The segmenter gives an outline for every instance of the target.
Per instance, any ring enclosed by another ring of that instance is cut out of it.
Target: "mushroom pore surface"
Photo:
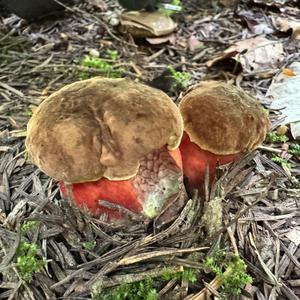
[[[62,88],[42,102],[28,123],[26,146],[32,161],[43,171],[48,175],[58,180],[75,183],[98,180],[103,177],[112,180],[123,180],[133,177],[139,169],[139,160],[152,151],[167,145],[169,149],[175,149],[179,145],[183,129],[183,123],[178,108],[166,94],[158,90],[127,79],[112,79],[96,77],[91,79],[73,83]]]

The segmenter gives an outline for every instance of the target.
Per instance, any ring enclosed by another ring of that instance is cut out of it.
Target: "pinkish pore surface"
[[[169,200],[181,190],[182,186],[182,166],[181,157],[179,149],[173,150],[169,150],[165,147],[150,153],[140,161],[140,167],[137,175],[130,179],[118,181],[113,181],[103,178],[95,182],[91,182],[72,184],[71,188],[72,193],[72,197],[79,207],[85,206],[90,210],[93,215],[98,216],[104,213],[110,218],[122,218],[122,214],[116,210],[110,209],[99,204],[99,200],[104,200],[124,207],[136,213],[141,213],[146,216],[151,218],[157,215],[163,208]],[[63,196],[67,198],[67,191],[65,185],[61,181],[60,186]]]

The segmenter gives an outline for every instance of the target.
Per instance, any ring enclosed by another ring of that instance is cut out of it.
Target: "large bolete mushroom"
[[[178,108],[166,94],[158,90],[127,79],[112,79],[96,77],[91,79],[73,83],[62,88],[42,102],[28,123],[28,133],[26,141],[26,146],[32,161],[43,171],[48,175],[61,182],[60,186],[63,195],[68,196],[67,186],[71,186],[70,190],[73,200],[80,206],[86,206],[96,217],[105,212],[110,217],[120,218],[121,214],[116,210],[107,208],[99,204],[99,200],[103,200],[117,204],[134,212],[143,214],[149,217],[153,217],[158,214],[171,197],[178,193],[182,184],[181,156],[178,147],[183,133],[183,123]]]
[[[180,147],[182,157],[184,173],[188,180],[188,186],[190,190],[196,188],[203,191],[203,185],[206,169],[210,170],[209,171],[211,181],[215,176],[216,167],[233,161],[240,157],[243,153],[253,150],[261,144],[265,138],[269,125],[268,117],[261,104],[255,99],[239,88],[230,84],[214,81],[205,81],[189,89],[183,96],[180,102],[179,106],[184,122],[184,133]]]

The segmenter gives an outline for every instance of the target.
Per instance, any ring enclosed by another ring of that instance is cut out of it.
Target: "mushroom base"
[[[215,179],[216,172],[216,168],[221,165],[227,164],[236,160],[241,156],[239,154],[227,155],[217,155],[211,152],[202,149],[194,143],[190,141],[189,136],[185,133],[184,134],[180,146],[181,153],[183,165],[183,173],[187,180],[186,186],[188,191],[191,192],[195,189],[197,189],[203,192],[205,176],[206,171],[208,168],[210,183]]]
[[[86,207],[96,218],[102,214],[106,214],[109,219],[120,219],[124,217],[124,213],[116,209],[106,207],[98,203],[102,200],[112,203],[138,214],[142,214],[150,219],[158,215],[172,198],[178,194],[182,189],[183,185],[182,166],[181,157],[179,149],[173,150],[169,150],[165,147],[161,149],[153,151],[140,161],[140,165],[138,173],[130,179],[119,181],[112,181],[105,178],[92,182],[70,184],[71,199],[81,208]],[[64,198],[68,198],[69,193],[64,182],[60,182],[60,189]]]

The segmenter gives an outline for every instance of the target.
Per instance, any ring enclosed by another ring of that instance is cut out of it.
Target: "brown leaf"
[[[289,3],[296,3],[296,0],[253,0],[254,3],[258,3],[263,5],[272,6],[280,7]]]
[[[269,21],[267,16],[262,13],[258,12],[256,13],[252,11],[248,10],[242,10],[236,13],[241,18],[246,22],[249,29],[254,33],[259,35],[262,34],[270,34],[274,32],[274,30],[268,21]]]
[[[189,49],[191,52],[195,51],[195,50],[203,47],[203,42],[200,41],[193,35],[189,37],[188,41],[188,45]]]
[[[254,74],[259,75],[262,77],[269,77],[277,71],[284,59],[284,53],[282,44],[280,42],[276,41],[269,40],[261,36],[256,37],[240,41],[234,44],[219,55],[213,59],[207,62],[207,66],[210,67],[221,61],[229,58],[235,60],[237,64],[241,66],[244,74]]]
[[[290,19],[280,18],[276,18],[275,23],[279,31],[286,32],[288,32],[290,29],[292,32],[292,38],[297,40],[300,39],[300,20],[293,19],[289,18]]]

